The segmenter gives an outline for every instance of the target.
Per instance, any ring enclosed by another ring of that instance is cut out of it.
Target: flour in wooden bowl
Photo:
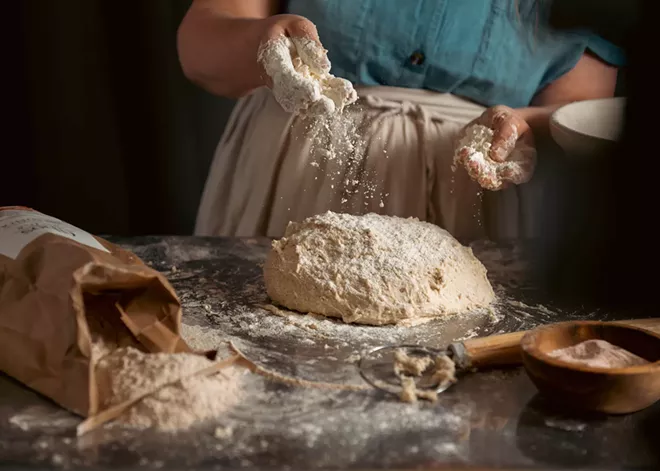
[[[644,365],[650,362],[622,348],[600,339],[591,339],[572,346],[552,351],[548,355],[561,361],[572,364],[594,368],[620,368]]]

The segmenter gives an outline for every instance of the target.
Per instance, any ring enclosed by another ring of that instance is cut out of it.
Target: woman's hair
[[[540,0],[527,0],[533,4],[534,26],[535,32],[538,28],[539,19],[541,4]],[[523,23],[523,20],[521,12],[521,0],[513,0],[513,7],[517,20],[521,23]],[[530,20],[526,18],[525,21],[527,22]]]
[[[534,47],[539,33],[539,29],[541,10],[544,6],[542,0],[522,0],[526,5],[524,6],[532,5],[523,12],[521,10],[521,0],[512,0],[513,12],[519,25],[523,27],[523,32],[528,33],[532,25],[533,34],[531,35],[532,43],[532,47]]]

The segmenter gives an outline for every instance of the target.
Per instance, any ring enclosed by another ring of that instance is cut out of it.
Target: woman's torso
[[[451,93],[468,98],[487,106],[503,104],[513,107],[527,106],[538,91],[573,67],[589,44],[589,35],[551,32],[544,27],[546,15],[543,8],[548,3],[538,0],[288,0],[287,12],[305,16],[317,25],[322,42],[329,51],[334,73],[359,85],[372,86],[379,85],[426,89]]]

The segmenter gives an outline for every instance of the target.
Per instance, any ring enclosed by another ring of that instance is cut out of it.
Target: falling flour
[[[345,108],[357,101],[357,94],[350,81],[330,75],[331,65],[325,50],[315,41],[305,38],[280,37],[266,42],[259,50],[258,59],[271,79],[273,96],[283,109],[305,118],[305,133],[310,142],[309,165],[319,169],[319,179],[329,183],[331,192],[340,195],[339,200],[342,212],[363,213],[375,203],[382,209],[388,195],[379,190],[378,177],[365,169],[366,145],[361,128],[362,114],[345,112]]]
[[[650,362],[628,351],[603,340],[595,339],[591,339],[580,343],[573,346],[556,350],[549,353],[550,356],[564,362],[581,365],[594,368],[619,368],[643,365]]]
[[[340,113],[317,116],[305,122],[305,132],[310,144],[309,153],[309,164],[318,170],[317,178],[320,184],[329,185],[334,195],[339,195],[340,208],[333,209],[354,214],[363,214],[371,211],[376,213],[378,208],[383,208],[390,193],[384,192],[382,177],[369,163],[369,159],[388,159],[385,148],[382,155],[375,154],[369,147],[371,140],[366,138],[369,121],[356,105]]]
[[[149,394],[140,400],[115,421],[120,424],[140,429],[153,428],[165,431],[174,431],[185,430],[200,422],[217,417],[241,401],[241,377],[245,370],[239,367],[229,366],[213,376],[201,376],[196,374],[214,363],[202,356],[191,354],[144,353],[132,347],[116,349],[102,358],[97,363],[96,369],[100,390],[103,394],[101,398],[102,407],[106,408]]]
[[[267,42],[260,47],[258,54],[258,61],[272,80],[272,88],[275,99],[286,111],[297,114],[324,115],[340,112],[348,105],[357,100],[357,93],[349,81],[333,76],[330,72],[331,65],[323,48],[315,41],[305,38],[290,38],[282,36]]]
[[[482,188],[494,191],[502,189],[506,182],[520,184],[529,181],[532,175],[533,163],[528,156],[529,152],[523,152],[514,148],[507,160],[503,162],[498,162],[490,158],[491,147],[494,134],[493,129],[478,124],[467,127],[463,138],[459,141],[454,158],[454,168],[458,164],[463,165],[471,178],[477,182]]]

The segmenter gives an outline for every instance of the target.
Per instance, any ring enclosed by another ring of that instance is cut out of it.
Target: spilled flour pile
[[[468,127],[465,132],[465,136],[459,141],[454,158],[454,165],[463,165],[471,178],[477,182],[482,188],[493,191],[500,190],[508,182],[515,184],[522,184],[530,180],[533,172],[533,160],[532,163],[524,152],[514,149],[505,162],[499,162],[490,158],[491,147],[494,134],[493,130],[485,126],[476,124]]]
[[[322,115],[340,112],[348,105],[357,100],[357,95],[351,83],[344,79],[333,76],[330,72],[331,65],[323,48],[315,41],[305,38],[289,38],[283,36],[269,41],[261,46],[258,53],[258,60],[272,81],[272,90],[277,101],[286,111],[297,114]]]
[[[327,212],[296,223],[290,223],[282,239],[274,241],[264,267],[264,275],[267,292],[273,301],[290,309],[341,318],[344,322],[377,325],[420,322],[425,319],[463,312],[489,305],[495,298],[493,290],[486,276],[486,270],[469,248],[463,246],[446,231],[435,225],[417,220],[371,214],[357,216]]]
[[[102,407],[107,408],[149,393],[116,420],[118,424],[138,428],[154,428],[166,431],[174,431],[185,430],[202,421],[216,417],[241,401],[241,377],[245,370],[239,367],[229,366],[213,376],[195,375],[214,363],[200,355],[186,354],[144,353],[132,347],[116,349],[103,357],[97,362],[96,371],[102,395]]]

